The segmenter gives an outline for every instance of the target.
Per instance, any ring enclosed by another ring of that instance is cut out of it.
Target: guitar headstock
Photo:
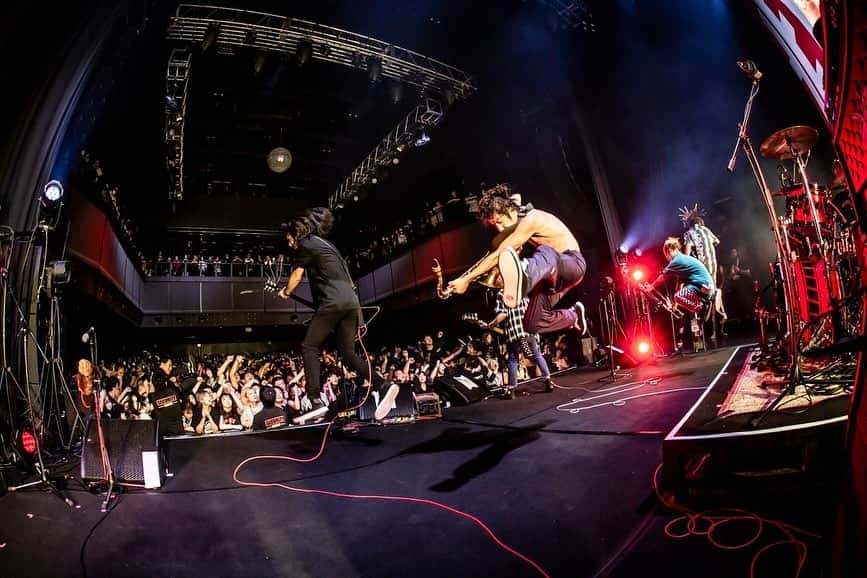
[[[264,284],[264,291],[271,293],[277,293],[280,289],[277,278],[268,277]]]

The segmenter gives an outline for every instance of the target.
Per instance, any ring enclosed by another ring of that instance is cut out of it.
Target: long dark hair
[[[297,240],[302,239],[312,234],[324,237],[328,235],[333,228],[334,222],[334,217],[332,212],[326,207],[313,207],[306,210],[286,223],[284,229]]]

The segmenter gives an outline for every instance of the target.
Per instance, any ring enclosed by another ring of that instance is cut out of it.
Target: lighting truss
[[[593,32],[596,30],[591,10],[585,0],[541,0],[542,4],[546,5],[555,10],[558,16],[565,26],[574,29],[581,28],[586,31]]]
[[[311,58],[365,70],[371,62],[378,62],[379,76],[418,86],[421,90],[438,92],[450,99],[467,99],[476,89],[468,74],[456,68],[407,49],[346,30],[294,18],[226,7],[180,4],[170,20],[167,36],[169,40],[200,44],[210,26],[216,26],[218,30],[217,46],[248,47],[285,54],[295,54],[301,41],[313,43]]]
[[[363,186],[369,184],[376,175],[378,168],[387,166],[405,150],[413,145],[422,130],[433,128],[441,122],[444,114],[444,109],[442,103],[432,98],[427,98],[416,107],[396,126],[389,132],[329,197],[329,207],[334,209],[341,205],[345,199],[357,192]]]
[[[184,159],[184,130],[191,58],[191,51],[184,49],[173,49],[168,60],[166,79],[166,87],[164,108],[165,116],[165,141],[167,152],[166,158],[169,188],[169,198],[173,200],[182,200],[184,191],[184,173],[183,169]]]

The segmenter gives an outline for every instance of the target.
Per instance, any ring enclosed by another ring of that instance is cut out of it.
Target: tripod
[[[33,481],[16,486],[10,486],[8,491],[13,492],[30,487],[40,486],[49,491],[69,506],[75,508],[80,507],[76,502],[61,492],[57,487],[48,477],[48,472],[43,459],[43,448],[40,434],[36,432],[34,436],[36,462],[35,465],[39,478]],[[19,314],[20,328],[23,344],[25,383],[29,384],[28,345],[27,340],[34,337],[30,329],[27,325],[23,311],[13,296],[9,294],[15,304]],[[33,392],[29,386],[24,388],[28,409],[31,416],[31,421],[34,421],[34,405]],[[44,353],[37,345],[37,350],[45,357]]]
[[[614,358],[615,349],[614,342],[617,332],[626,339],[626,334],[618,319],[614,289],[613,285],[607,289],[607,293],[600,302],[600,325],[603,331],[604,337],[607,343],[609,364],[609,374],[597,380],[603,383],[609,383],[631,375],[629,372],[625,372],[615,367]]]
[[[44,414],[48,419],[43,420],[43,427],[48,422],[48,428],[52,425],[49,420],[53,420],[56,434],[60,443],[66,451],[70,450],[76,437],[76,433],[80,430],[83,436],[83,421],[64,375],[63,363],[60,357],[58,344],[61,336],[61,324],[60,297],[52,291],[52,284],[49,270],[49,281],[47,285],[49,296],[49,318],[44,359],[40,373],[42,388],[41,396],[44,401]],[[64,425],[61,421],[67,410],[73,413],[68,439],[64,440]]]

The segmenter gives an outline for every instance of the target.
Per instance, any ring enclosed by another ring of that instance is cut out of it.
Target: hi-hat
[[[766,158],[782,160],[786,160],[805,153],[809,151],[818,138],[818,131],[808,126],[792,126],[778,131],[769,136],[760,146],[760,153]]]

